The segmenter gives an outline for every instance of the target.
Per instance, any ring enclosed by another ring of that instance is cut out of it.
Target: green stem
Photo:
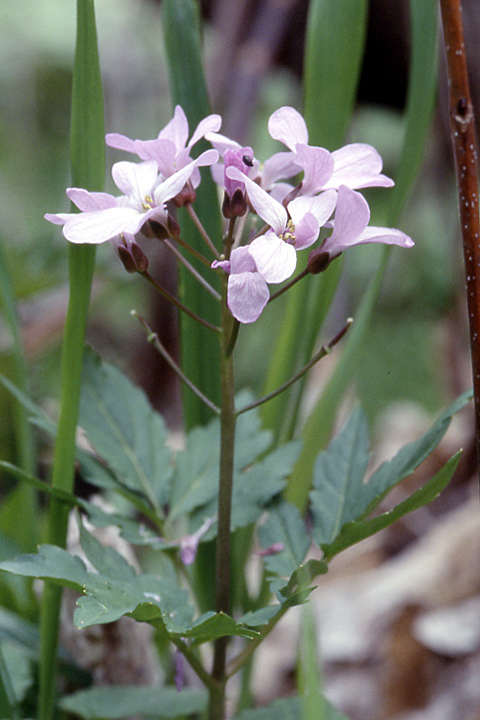
[[[72,90],[71,145],[72,185],[90,190],[102,190],[104,178],[104,132],[103,97],[98,55],[94,5],[93,0],[77,0],[77,32]],[[70,294],[62,346],[60,415],[54,457],[52,487],[71,493],[73,488],[75,453],[75,438],[78,415],[85,334],[95,258],[95,246],[69,244],[68,251]],[[39,677],[40,685],[38,715],[39,720],[49,720],[53,718],[61,588],[45,582],[42,600],[40,628],[41,646]],[[65,547],[68,521],[68,506],[52,497],[48,511],[46,541],[61,547]]]
[[[69,245],[69,254],[70,295],[63,341],[61,364],[61,405],[53,467],[52,486],[70,493],[73,489],[75,450],[75,436],[78,414],[86,324],[95,257],[95,249],[91,247]],[[56,585],[45,583],[42,599],[40,630],[41,640],[40,679],[39,720],[48,720],[52,719],[55,688],[55,678],[56,654],[58,641],[59,615],[62,589]],[[52,498],[49,506],[46,542],[61,547],[65,547],[68,521],[68,506],[56,498]]]
[[[232,329],[232,318],[226,305],[227,278],[222,278],[222,337],[220,369],[221,373],[220,456],[218,514],[218,527],[216,545],[216,612],[221,613],[230,613],[230,575],[231,553],[231,515],[234,457],[234,449],[236,417],[234,403],[233,360],[231,355],[227,355],[227,351]],[[226,655],[227,637],[221,637],[215,641],[212,677],[216,684],[210,691],[209,720],[224,720],[225,714]]]

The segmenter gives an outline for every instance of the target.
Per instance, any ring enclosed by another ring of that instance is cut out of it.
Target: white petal
[[[222,157],[227,149],[238,149],[242,147],[239,143],[221,134],[217,133],[209,133],[205,136],[207,141],[211,143],[214,148],[219,152]]]
[[[117,187],[132,200],[140,207],[145,201],[146,196],[150,195],[158,174],[157,163],[152,160],[139,163],[134,163],[126,161],[115,163],[112,168],[112,176]]]
[[[293,107],[285,106],[280,108],[271,115],[268,122],[268,130],[273,139],[278,140],[294,151],[296,143],[308,144],[308,131],[303,117]]]
[[[65,237],[71,242],[81,244],[98,244],[110,240],[122,232],[130,232],[134,234],[143,223],[143,215],[130,208],[120,208],[116,207],[98,211],[75,214],[68,219],[64,226],[63,232]]]
[[[294,224],[297,225],[306,213],[310,213],[315,216],[321,228],[331,216],[335,207],[337,199],[337,194],[333,189],[316,196],[300,196],[291,201],[287,207],[290,215]]]
[[[258,271],[268,283],[279,283],[290,277],[294,272],[296,265],[296,252],[293,246],[287,243],[273,233],[269,233],[256,239],[248,246],[250,255],[254,258]]]
[[[155,205],[162,205],[168,200],[176,196],[183,188],[192,175],[192,174],[198,166],[202,166],[211,165],[218,160],[218,152],[214,150],[208,150],[203,153],[195,160],[189,163],[184,167],[169,177],[155,188],[154,193],[154,201]]]

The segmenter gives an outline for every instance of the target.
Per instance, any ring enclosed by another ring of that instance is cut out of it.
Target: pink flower
[[[246,176],[243,179],[251,203],[258,215],[269,225],[271,229],[253,241],[248,247],[257,269],[267,283],[280,283],[292,275],[296,266],[296,252],[312,245],[318,237],[320,228],[330,217],[334,210],[336,199],[336,191],[330,190],[315,197],[297,197],[289,203],[286,208]],[[227,175],[233,179],[241,179],[239,170],[232,167],[227,170]]]
[[[295,154],[291,152],[281,152],[274,154],[262,164],[253,156],[251,169],[248,174],[251,179],[257,182],[261,187],[269,192],[280,201],[292,190],[292,186],[285,182],[278,182],[292,177],[299,172],[299,168],[295,161]],[[241,151],[244,149],[235,141],[218,133],[208,133],[206,138],[224,159],[228,151]],[[224,186],[225,178],[225,168],[220,164],[212,167],[212,175],[216,183]]]
[[[81,209],[82,213],[46,214],[45,218],[55,224],[63,224],[63,234],[70,242],[96,244],[114,240],[120,235],[135,235],[147,221],[154,220],[165,226],[167,220],[167,213],[165,203],[176,196],[182,189],[198,166],[210,165],[218,160],[218,152],[210,149],[162,182],[159,181],[156,162],[152,160],[140,163],[120,162],[115,164],[112,169],[112,176],[117,186],[125,195],[118,198],[106,193],[91,193],[81,188],[69,188],[66,195]]]
[[[187,118],[181,106],[177,105],[172,119],[160,132],[157,139],[144,141],[140,140],[133,140],[121,134],[111,133],[106,135],[106,144],[112,147],[136,154],[143,160],[154,160],[157,164],[158,170],[164,180],[191,162],[190,152],[194,145],[208,133],[218,131],[221,126],[221,117],[215,114],[209,115],[199,123],[189,142],[187,142],[189,131]],[[192,174],[192,181],[193,187],[197,187],[200,181],[200,175],[196,167]]]
[[[394,244],[408,249],[414,244],[410,237],[396,229],[380,227],[367,227],[370,219],[370,212],[368,204],[361,194],[352,190],[346,186],[341,185],[338,190],[338,197],[332,234],[324,242],[318,252],[328,253],[332,258],[337,256],[346,249],[359,244],[372,243]]]
[[[393,181],[382,173],[382,159],[376,150],[369,145],[356,143],[347,145],[331,153],[324,149],[308,145],[308,132],[304,119],[294,108],[286,106],[274,112],[269,118],[268,127],[270,135],[284,144],[296,155],[295,163],[304,170],[304,178],[302,184],[302,194],[313,194],[324,189],[336,189],[341,185],[356,189],[374,186],[389,187],[394,185]]]
[[[239,322],[247,324],[256,321],[269,300],[269,292],[266,280],[262,276],[257,269],[255,261],[251,255],[248,246],[242,246],[233,250],[229,261],[214,261],[211,267],[224,269],[229,274],[227,294],[227,304],[232,314]]]

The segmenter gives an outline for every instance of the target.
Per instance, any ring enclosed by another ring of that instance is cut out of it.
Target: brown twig
[[[460,223],[463,241],[470,337],[470,344],[473,379],[476,427],[477,457],[480,457],[480,230],[476,152],[474,128],[474,117],[469,88],[460,4],[460,0],[440,0],[449,84],[449,100],[451,133],[455,159],[459,204]]]

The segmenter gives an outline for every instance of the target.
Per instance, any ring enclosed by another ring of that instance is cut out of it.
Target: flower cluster
[[[141,163],[119,162],[112,167],[113,180],[122,193],[121,197],[74,188],[67,189],[67,196],[82,210],[80,214],[49,214],[44,216],[53,223],[62,224],[65,237],[73,243],[98,243],[109,241],[116,247],[127,269],[141,271],[146,266],[134,236],[151,223],[162,227],[167,237],[170,233],[170,201],[177,206],[193,202],[200,179],[199,166],[210,166],[215,180],[223,189],[223,214],[232,224],[250,208],[266,225],[245,245],[239,238],[212,262],[212,267],[229,273],[227,303],[233,316],[242,323],[251,323],[259,317],[270,298],[269,285],[283,282],[293,275],[297,262],[297,252],[310,247],[317,241],[323,228],[323,243],[310,253],[307,269],[312,273],[319,272],[346,249],[355,245],[374,242],[410,247],[414,244],[408,236],[396,229],[369,226],[370,215],[369,206],[359,190],[370,186],[389,187],[394,182],[382,173],[382,160],[374,148],[365,144],[350,144],[334,152],[308,144],[308,131],[302,116],[292,107],[282,107],[269,117],[268,128],[271,137],[288,148],[273,155],[262,164],[255,158],[253,151],[220,134],[221,118],[215,114],[202,120],[188,142],[188,124],[183,110],[177,105],[174,117],[153,141],[132,140],[122,135],[110,134],[105,139],[110,146],[138,155]],[[213,147],[192,160],[191,153],[194,144],[205,137]],[[292,179],[299,176],[302,180],[293,186]]]

